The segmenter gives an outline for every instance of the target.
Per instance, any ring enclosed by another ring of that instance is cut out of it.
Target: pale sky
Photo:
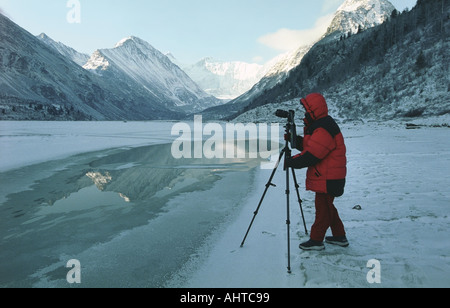
[[[318,0],[314,1],[296,0],[137,0],[0,0],[0,11],[20,26],[35,35],[43,32],[55,40],[63,43],[81,52],[90,54],[97,49],[111,48],[123,38],[133,35],[145,40],[163,53],[170,52],[182,63],[191,64],[205,57],[212,57],[219,60],[264,63],[284,52],[312,41],[324,33],[333,14],[345,0]],[[398,10],[410,9],[415,5],[417,0],[391,0]]]

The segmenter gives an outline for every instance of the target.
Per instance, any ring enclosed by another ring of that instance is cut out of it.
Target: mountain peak
[[[82,66],[88,61],[89,57],[88,55],[80,52],[60,42],[58,42],[54,40],[50,37],[44,33],[40,33],[37,37],[39,40],[54,49],[61,54],[66,57],[78,64],[80,66]]]
[[[43,39],[49,39],[49,37],[44,33],[42,33],[38,35],[38,38]]]
[[[390,16],[395,8],[389,0],[346,0],[338,9],[335,14],[334,18],[327,31],[326,36],[333,34],[336,37],[350,32],[353,34],[357,32],[359,28],[366,29],[376,26],[385,22]]]
[[[130,41],[134,41],[132,40],[136,37],[132,36],[127,37],[122,39],[117,43],[116,44],[114,47],[115,48],[122,46],[128,42]]]
[[[139,38],[135,36],[130,36],[125,38],[124,38],[117,43],[114,47],[115,48],[117,48],[131,44],[142,46],[144,46],[147,48],[154,49],[149,43],[144,40]]]
[[[165,55],[145,41],[135,36],[129,36],[119,41],[114,48],[97,50],[83,67],[88,70],[92,71],[110,82],[119,83],[126,85],[130,84],[135,86],[134,91],[141,91],[150,97],[152,101],[158,102],[165,108],[174,112],[196,112],[206,108],[217,105],[219,101],[202,90],[186,74]]]
[[[38,35],[37,38],[51,46],[55,47],[55,45],[61,44],[63,43],[59,43],[54,40],[45,33],[42,33]]]
[[[378,0],[373,1],[369,0],[346,0],[338,9],[337,11],[345,11],[350,12],[357,11],[360,7],[365,6],[369,6],[373,3],[371,2],[378,2]]]
[[[368,12],[370,11],[374,11],[378,12],[387,10],[392,12],[395,8],[390,1],[386,0],[347,0],[338,8],[337,12],[343,11],[350,12],[354,12],[361,11],[362,9]]]

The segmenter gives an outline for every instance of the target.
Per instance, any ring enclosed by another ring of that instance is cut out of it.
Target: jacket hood
[[[302,98],[301,101],[302,104],[306,110],[306,112],[310,114],[311,118],[315,121],[328,116],[328,107],[325,99],[321,94],[317,93],[309,94],[306,98]]]

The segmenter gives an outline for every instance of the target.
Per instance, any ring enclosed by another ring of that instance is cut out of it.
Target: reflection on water
[[[92,180],[99,190],[104,190],[104,186],[112,180],[112,178],[109,172],[105,172],[104,176],[102,173],[98,172],[93,172],[91,171],[86,173],[86,176],[92,179]]]
[[[42,219],[51,214],[57,214],[66,215],[88,210],[92,210],[96,207],[121,207],[125,206],[126,201],[121,198],[119,194],[112,192],[102,192],[97,189],[96,186],[89,186],[71,194],[70,196],[57,201],[51,206],[41,206],[35,214],[38,219]],[[28,221],[23,224],[29,223]]]
[[[159,286],[169,272],[180,266],[179,262],[186,261],[186,252],[191,250],[214,229],[214,224],[219,222],[247,191],[246,186],[238,183],[249,183],[252,169],[259,165],[259,161],[247,159],[174,159],[170,154],[171,144],[115,150],[80,155],[60,163],[66,167],[36,182],[28,189],[1,197],[6,200],[0,207],[0,286],[29,286],[45,280],[57,280],[65,286],[65,277],[60,277],[61,269],[44,271],[44,278],[33,273],[55,262],[64,261],[65,256],[75,257],[84,251],[90,251],[95,245],[113,240],[124,231],[143,226],[150,226],[152,220],[168,212],[168,202],[181,195],[187,203],[182,205],[188,212],[179,216],[172,215],[169,242],[175,241],[180,250],[177,255],[164,256],[169,250],[160,240],[147,238],[140,247],[148,245],[146,253],[158,252],[157,256],[147,256],[153,264],[160,264],[153,273],[145,262],[142,266],[151,277],[140,277],[143,286]],[[2,181],[21,176],[28,171],[32,172],[36,167],[2,174]],[[224,181],[224,174],[235,174],[226,179],[229,183],[216,193],[209,192],[217,181]],[[193,238],[186,242],[181,241],[189,233]],[[211,193],[218,197],[224,191],[221,200],[211,198]],[[167,258],[172,258],[173,262],[160,263]],[[43,163],[38,168],[45,169],[49,164]],[[159,230],[167,233],[166,226]],[[132,278],[127,284],[134,285]],[[91,262],[92,257],[83,262]],[[100,277],[96,282],[102,284]],[[96,253],[90,252],[90,257]],[[190,221],[186,222],[187,215]]]

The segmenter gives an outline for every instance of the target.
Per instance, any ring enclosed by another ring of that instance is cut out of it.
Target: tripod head
[[[287,119],[287,122],[285,126],[285,140],[287,141],[286,146],[287,149],[288,147],[288,140],[291,144],[292,149],[297,147],[297,137],[295,121],[295,111],[293,110],[285,111],[280,109],[276,111],[275,115],[278,117]]]

